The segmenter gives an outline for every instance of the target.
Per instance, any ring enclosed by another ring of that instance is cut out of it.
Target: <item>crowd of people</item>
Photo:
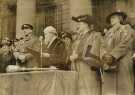
[[[134,50],[135,42],[135,31],[127,21],[127,14],[123,12],[115,12],[107,16],[107,23],[110,27],[105,28],[102,35],[101,31],[98,31],[96,22],[95,18],[89,15],[81,15],[77,17],[72,17],[72,20],[77,24],[76,28],[77,30],[73,33],[64,32],[58,33],[55,27],[51,26],[45,27],[43,33],[40,37],[36,37],[32,34],[33,32],[33,26],[29,24],[22,25],[23,32],[22,37],[12,41],[7,38],[3,39],[1,43],[0,54],[0,72],[3,73],[8,72],[17,71],[21,68],[47,68],[65,70],[71,70],[79,72],[78,75],[79,81],[79,85],[82,89],[79,91],[80,95],[102,95],[118,95],[134,95],[134,70],[133,65],[135,58]]]

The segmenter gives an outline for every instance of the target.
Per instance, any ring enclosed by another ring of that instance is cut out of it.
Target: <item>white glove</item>
[[[39,39],[39,41],[42,41],[43,40],[43,36],[40,36]]]
[[[42,53],[43,57],[49,58],[50,56],[50,54],[48,53]]]
[[[18,60],[19,59],[23,62],[21,63],[25,62],[26,58],[26,56],[22,54],[18,56]]]
[[[78,55],[74,50],[71,56],[70,55],[70,60],[73,61],[75,61],[78,57]]]
[[[8,65],[6,69],[6,72],[16,72],[20,70],[20,67],[17,65]]]
[[[14,52],[13,54],[15,57],[17,59],[19,55],[19,52]]]

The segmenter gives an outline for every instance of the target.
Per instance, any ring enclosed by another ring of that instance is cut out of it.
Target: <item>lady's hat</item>
[[[125,21],[127,18],[127,14],[125,12],[117,11],[115,12],[114,12],[107,16],[107,20],[106,18],[107,23],[111,23],[110,22],[111,17],[116,16],[120,17],[121,22]]]

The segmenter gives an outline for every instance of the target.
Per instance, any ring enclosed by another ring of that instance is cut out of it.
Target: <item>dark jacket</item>
[[[48,58],[43,57],[42,62],[42,66],[44,67],[55,66],[59,68],[60,69],[65,69],[66,67],[66,59],[67,55],[65,45],[63,41],[61,39],[57,38],[56,39],[55,38],[49,46],[46,46],[43,42],[42,50],[43,48],[43,53],[49,53],[50,55],[50,57]],[[40,67],[41,65],[40,50],[40,42],[38,41],[34,43],[33,50],[37,51],[38,53],[38,57],[36,54],[36,59],[39,64]]]
[[[0,52],[0,73],[5,73],[6,71],[7,66],[10,65],[15,65],[16,63],[15,57],[14,56],[12,52],[13,51],[7,51],[7,53],[5,53],[2,49],[1,47]]]

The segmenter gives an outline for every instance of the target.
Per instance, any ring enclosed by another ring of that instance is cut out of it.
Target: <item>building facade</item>
[[[0,0],[0,39],[2,39],[4,37],[8,37],[11,39],[21,36],[22,31],[21,29],[21,25],[26,23],[31,24],[34,26],[34,32],[36,35],[40,35],[44,28],[49,25],[52,25],[56,27],[58,32],[64,31],[71,32],[75,30],[75,27],[74,27],[76,23],[71,20],[72,15],[73,16],[76,16],[84,14],[89,14],[96,17],[96,21],[97,19],[102,28],[103,27],[105,26],[105,19],[107,15],[114,11],[120,10],[125,12],[127,13],[132,24],[134,24],[135,22],[135,11],[134,9],[135,5],[135,1],[133,0]]]

